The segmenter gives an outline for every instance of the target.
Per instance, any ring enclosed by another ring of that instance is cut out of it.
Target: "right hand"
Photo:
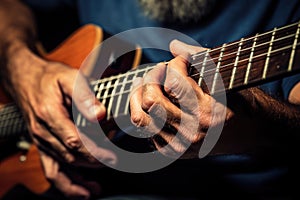
[[[105,108],[95,97],[83,75],[77,70],[63,64],[46,61],[32,53],[28,48],[16,48],[12,54],[8,54],[6,62],[7,75],[5,74],[3,82],[7,90],[20,108],[27,123],[29,131],[35,144],[39,147],[41,159],[46,177],[60,191],[68,198],[76,198],[81,197],[87,199],[92,194],[99,194],[100,188],[99,183],[89,181],[85,180],[84,175],[80,174],[72,173],[72,169],[77,166],[94,167],[102,167],[103,165],[94,157],[90,153],[83,144],[82,140],[89,145],[89,149],[93,151],[93,155],[97,153],[96,157],[104,161],[112,163],[116,162],[116,156],[110,151],[98,146],[87,137],[79,133],[71,118],[69,111],[73,102],[84,117],[91,121],[96,122],[104,117],[106,112]],[[62,163],[70,166],[66,169],[68,173],[61,168]],[[73,89],[76,80],[76,88],[81,91],[73,94]]]
[[[6,84],[6,88],[12,96],[22,111],[33,139],[39,148],[45,150],[47,154],[63,160],[69,163],[73,163],[77,160],[76,156],[79,156],[80,160],[85,160],[83,164],[100,164],[88,151],[83,144],[79,135],[78,130],[71,119],[69,111],[73,101],[78,109],[88,120],[95,122],[102,119],[105,115],[106,109],[95,97],[83,75],[76,69],[74,69],[60,63],[49,62],[42,59],[34,54],[26,48],[19,47],[15,50],[7,60],[7,68],[9,72],[4,82],[12,84],[10,85]],[[101,154],[102,159],[114,162],[115,156],[109,151],[100,147],[96,146]],[[81,91],[73,94],[73,89],[76,80],[76,88]]]

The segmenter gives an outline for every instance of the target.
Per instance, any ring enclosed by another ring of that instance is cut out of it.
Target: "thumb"
[[[191,55],[205,50],[205,48],[198,46],[189,45],[185,43],[178,40],[172,40],[170,44],[170,50],[174,57],[179,56],[179,55],[185,58],[186,59]]]
[[[86,80],[83,76],[83,75],[79,73],[79,74],[74,85],[73,96],[72,94],[73,100],[77,108],[87,119],[91,121],[95,121],[100,120],[104,118],[106,113],[106,110],[103,104],[99,102],[95,95],[91,90]]]

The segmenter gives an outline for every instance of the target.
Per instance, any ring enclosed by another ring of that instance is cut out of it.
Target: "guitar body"
[[[0,161],[0,198],[4,197],[10,191],[17,185],[21,185],[35,194],[40,195],[46,192],[50,188],[51,184],[45,178],[37,147],[33,144],[30,145],[30,148],[25,151],[24,150],[16,149],[16,144],[21,139],[17,138],[2,139],[0,138],[0,148],[1,152]],[[94,50],[103,39],[103,33],[100,27],[93,25],[85,25],[75,32],[54,50],[48,53],[43,51],[42,47],[38,45],[41,54],[45,59],[53,61],[61,62],[74,68],[79,69],[82,63],[92,50]],[[139,64],[140,54],[138,50],[122,57],[120,62],[128,63],[129,62]],[[0,87],[0,112],[8,103],[13,103],[10,97],[4,93],[4,89]],[[80,69],[84,75],[88,77],[93,71],[93,65],[85,65],[85,68]],[[114,66],[112,72],[117,73],[124,72],[124,70],[129,70],[120,67],[120,71]],[[9,151],[11,153],[3,154],[3,152],[9,152],[6,148],[10,148]],[[130,67],[135,67],[131,65]]]

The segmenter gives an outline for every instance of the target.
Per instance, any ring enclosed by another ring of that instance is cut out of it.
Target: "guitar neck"
[[[21,113],[15,104],[9,104],[2,108],[1,107],[0,116],[0,142],[2,138],[3,139],[6,139],[15,138],[21,134],[19,133],[26,133],[27,131],[26,125],[22,115]]]
[[[275,79],[281,77],[297,73],[300,69],[300,51],[299,47],[300,41],[299,35],[300,29],[300,22],[279,28],[275,28],[271,31],[261,34],[256,34],[255,36],[247,38],[242,38],[238,41],[222,45],[222,46],[192,55],[191,59],[190,76],[194,78],[202,88],[206,88],[209,93],[213,95],[223,92],[235,91],[252,86],[261,84]]]
[[[300,41],[299,35],[300,31],[300,22],[284,26],[286,27],[275,28],[271,31],[253,36],[254,37],[245,38],[211,49],[195,54],[191,56],[191,64],[189,68],[189,75],[204,89],[212,95],[216,95],[220,93],[240,90],[249,87],[273,80],[277,78],[297,73],[300,69],[300,51],[299,47]],[[91,82],[91,86],[97,98],[104,104],[107,109],[107,120],[121,116],[125,116],[129,114],[129,95],[132,88],[132,81],[137,77],[142,77],[155,66],[149,66],[144,68],[129,71],[126,73],[117,75]],[[25,130],[25,124],[18,110],[12,105],[4,109],[0,112],[0,139],[5,133],[9,134],[21,132]],[[76,125],[83,127],[89,124],[79,112],[75,118]],[[5,127],[10,127],[8,132]]]
[[[275,28],[271,31],[261,34],[257,34],[253,37],[245,38],[211,49],[192,55],[190,60],[189,75],[195,79],[201,87],[206,89],[212,96],[222,92],[234,91],[249,87],[273,80],[280,77],[297,73],[300,69],[300,51],[299,47],[300,41],[299,35],[300,31],[300,22],[279,28]],[[105,104],[108,112],[107,119],[124,115],[128,115],[129,99],[129,94],[131,90],[132,81],[137,77],[141,77],[154,66],[148,66],[148,67],[131,71],[127,73],[114,76],[105,79],[99,80],[93,83],[93,88],[98,99]]]

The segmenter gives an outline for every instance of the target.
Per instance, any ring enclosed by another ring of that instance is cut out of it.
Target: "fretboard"
[[[191,60],[190,76],[192,76],[198,83],[200,87],[207,88],[209,93],[213,95],[225,91],[233,91],[259,84],[284,76],[296,73],[300,70],[300,51],[299,47],[300,41],[299,35],[300,31],[300,22],[279,28],[275,28],[271,31],[261,34],[256,34],[255,36],[247,38],[242,38],[238,41],[222,45],[222,46],[192,55]]]
[[[300,22],[277,28],[275,28],[271,31],[235,41],[227,44],[192,55],[190,60],[189,75],[203,88],[213,96],[221,92],[225,92],[234,91],[253,86],[279,78],[297,73],[300,69],[300,47],[299,49],[300,40],[299,36],[300,30]],[[130,71],[124,74],[117,75],[91,82],[91,86],[97,98],[104,104],[107,109],[107,115],[106,119],[108,120],[122,116],[127,116],[129,113],[129,95],[132,88],[132,82],[137,77],[141,77],[155,66],[149,66],[144,68]],[[15,130],[17,129],[24,129],[25,125],[20,114],[17,116],[15,112],[11,118],[17,126],[9,124],[10,131],[17,132],[21,132],[25,130]],[[79,113],[74,119],[76,124],[83,127],[88,125],[87,120]],[[0,120],[0,138],[5,129],[7,120]],[[9,119],[8,115],[1,111],[0,116],[5,115],[5,119]]]

